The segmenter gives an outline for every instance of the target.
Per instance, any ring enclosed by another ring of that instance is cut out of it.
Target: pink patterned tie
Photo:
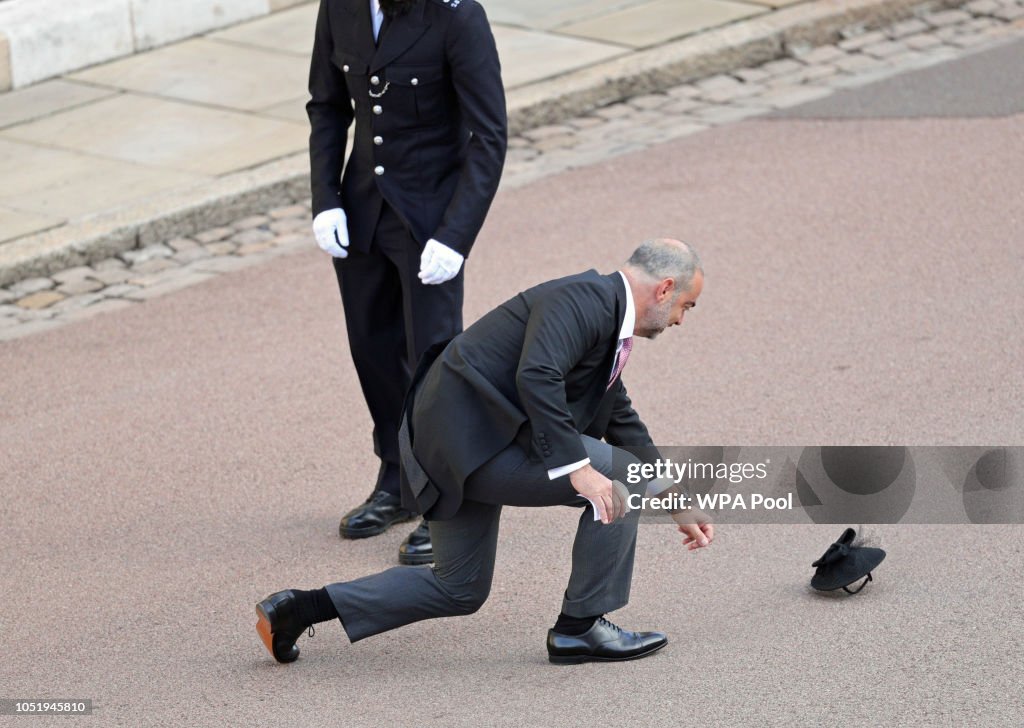
[[[609,381],[606,389],[610,388],[620,375],[627,361],[633,345],[633,337],[626,337],[622,342],[615,368]]]

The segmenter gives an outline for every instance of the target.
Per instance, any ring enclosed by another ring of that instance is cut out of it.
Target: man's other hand
[[[446,245],[434,239],[430,239],[427,243],[421,256],[421,267],[418,277],[424,285],[434,285],[446,282],[457,275],[464,262],[464,256]]]
[[[313,229],[316,240],[320,248],[336,258],[346,258],[348,254],[347,248],[349,244],[346,215],[340,207],[320,212],[313,220]]]
[[[618,488],[612,481],[588,464],[576,470],[569,474],[570,481],[574,489],[581,495],[587,498],[595,508],[603,524],[609,524],[626,513],[628,509],[625,495],[629,492],[620,484]]]

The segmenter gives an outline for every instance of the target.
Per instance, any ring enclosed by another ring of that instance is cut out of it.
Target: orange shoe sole
[[[256,604],[256,610],[258,618],[256,625],[256,630],[261,640],[272,657],[274,657],[273,646],[273,637],[272,635],[270,621],[262,609],[260,604]]]

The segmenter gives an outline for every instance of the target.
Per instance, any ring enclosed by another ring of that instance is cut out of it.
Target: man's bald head
[[[634,335],[653,339],[665,329],[682,323],[685,313],[694,307],[703,287],[703,269],[698,253],[688,244],[678,240],[663,238],[646,241],[635,251],[622,269],[630,284],[636,312]]]
[[[677,292],[690,290],[695,274],[703,271],[700,259],[694,248],[687,243],[669,238],[660,238],[645,241],[635,250],[627,262],[625,267],[637,275],[645,277],[650,281],[658,281],[670,278],[675,281]]]

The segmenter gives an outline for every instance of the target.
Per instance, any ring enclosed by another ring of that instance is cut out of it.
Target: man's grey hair
[[[703,270],[701,261],[695,249],[687,243],[681,241],[663,238],[645,241],[636,249],[626,264],[638,272],[645,274],[653,280],[662,280],[666,278],[673,278],[680,292],[690,290],[695,273]]]

